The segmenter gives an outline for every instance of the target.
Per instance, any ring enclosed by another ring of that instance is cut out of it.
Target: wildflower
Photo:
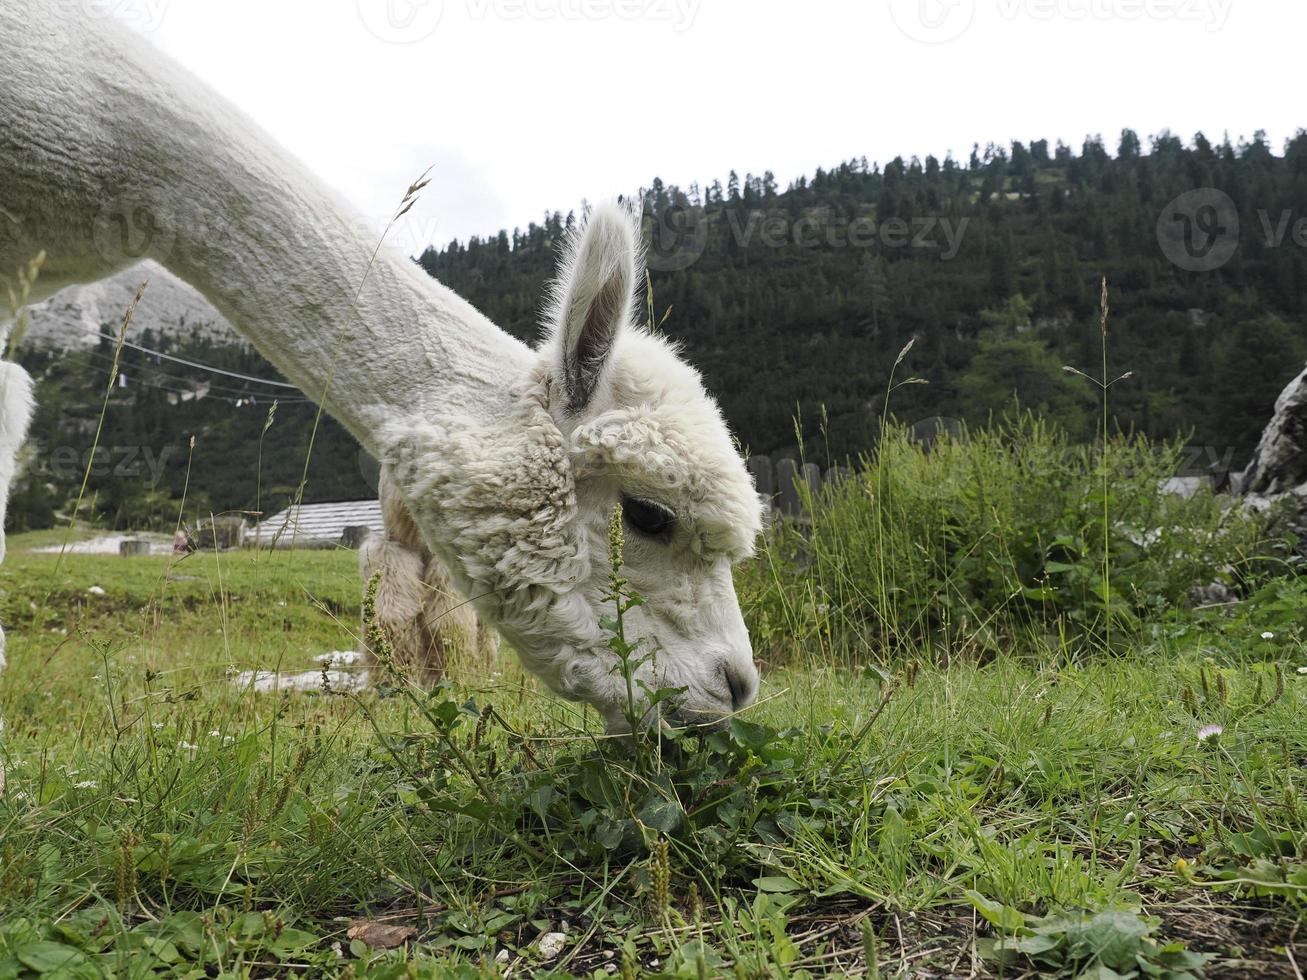
[[[79,789],[98,789],[98,783],[94,780],[83,780],[85,781],[80,781],[74,784],[74,788]]]
[[[1204,743],[1219,738],[1224,732],[1223,726],[1216,724],[1209,724],[1200,728],[1197,734],[1197,738],[1200,743]]]
[[[1307,666],[1304,666],[1297,668],[1297,674],[1302,675],[1307,675]]]
[[[197,751],[198,746],[183,740],[177,744],[182,751]]]
[[[1261,633],[1261,638],[1264,640],[1270,640],[1274,639],[1275,634],[1271,631],[1265,631]]]
[[[213,730],[208,732],[209,737],[214,738],[218,738],[221,734],[219,730]]]
[[[151,727],[153,730],[158,731],[162,730],[165,726],[161,723],[152,723]]]

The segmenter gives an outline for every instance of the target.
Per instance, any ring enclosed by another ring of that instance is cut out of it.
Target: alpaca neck
[[[408,259],[384,247],[372,260],[378,235],[348,215],[330,192],[235,108],[119,24],[77,15],[77,5],[46,0],[21,12],[12,4],[0,11],[0,33],[7,54],[0,62],[0,183],[7,189],[0,224],[10,222],[10,236],[0,235],[0,271],[6,272],[40,248],[48,251],[46,287],[94,279],[142,257],[151,257],[194,286],[297,386],[324,405],[369,449],[377,453],[381,430],[398,418],[453,411],[473,424],[502,412],[510,380],[526,372],[534,356],[461,298],[423,273]]]

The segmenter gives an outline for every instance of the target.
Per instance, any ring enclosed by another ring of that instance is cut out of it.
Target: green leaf
[[[527,806],[542,820],[547,819],[549,807],[558,796],[558,792],[552,786],[542,785],[527,795],[524,800]]]
[[[986,898],[978,892],[968,889],[965,893],[967,898],[986,920],[992,925],[1001,930],[1009,932],[1017,932],[1025,929],[1025,917],[1019,910],[995,901]]]
[[[649,827],[665,833],[671,833],[680,827],[684,819],[685,813],[678,800],[664,797],[659,794],[642,808],[637,815],[639,821]]]
[[[803,890],[803,886],[786,876],[765,876],[754,879],[752,883],[763,893],[784,894]]]
[[[1094,916],[1073,941],[1072,952],[1096,956],[1103,963],[1117,970],[1128,970],[1134,966],[1136,955],[1140,952],[1144,939],[1150,931],[1150,926],[1136,915],[1126,912],[1103,912]]]
[[[59,943],[44,941],[27,943],[14,951],[18,960],[30,969],[38,973],[77,969],[88,965],[89,961],[86,955],[77,948]]]
[[[735,740],[745,747],[755,751],[760,750],[775,740],[777,735],[776,731],[766,726],[746,721],[739,718],[732,718],[730,722],[730,731]]]

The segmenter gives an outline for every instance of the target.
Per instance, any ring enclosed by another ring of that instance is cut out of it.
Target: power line
[[[306,397],[291,397],[282,395],[263,393],[221,385],[205,381],[210,391],[239,396],[247,398],[259,396],[276,400],[282,404],[298,404],[312,402]],[[196,379],[173,374],[147,365],[144,369],[156,375],[186,384],[196,384]],[[88,349],[79,355],[95,360],[105,367],[113,367],[113,359],[92,349]],[[136,380],[133,373],[133,384],[162,388],[170,391],[175,390],[158,384],[152,384],[148,381]],[[135,366],[119,363],[120,373],[127,373],[126,369],[135,370]]]
[[[126,340],[121,340],[122,345],[132,349],[190,367],[250,382],[290,389],[300,391],[299,387],[293,384],[268,379],[264,379],[219,368],[199,362],[192,361],[145,347]],[[119,343],[119,338],[101,331],[100,336],[116,344]]]

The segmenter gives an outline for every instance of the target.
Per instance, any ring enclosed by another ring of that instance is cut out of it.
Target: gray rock
[[[1263,432],[1251,462],[1243,473],[1232,475],[1232,486],[1243,495],[1244,505],[1255,511],[1269,513],[1272,525],[1278,530],[1292,533],[1302,542],[1307,542],[1307,369],[1286,386],[1277,399],[1273,415]]]
[[[1243,493],[1256,496],[1275,497],[1307,486],[1307,369],[1285,387],[1277,399],[1273,416],[1261,436],[1258,447],[1240,482]]]
[[[149,280],[149,285],[134,315],[127,339],[136,339],[146,330],[152,331],[154,337],[190,336],[193,331],[208,339],[234,344],[244,343],[232,327],[198,292],[157,264],[148,260],[97,282],[67,287],[46,300],[28,307],[29,323],[22,345],[42,349],[82,349],[96,345],[101,332],[113,332],[120,326],[126,311],[142,282]]]

